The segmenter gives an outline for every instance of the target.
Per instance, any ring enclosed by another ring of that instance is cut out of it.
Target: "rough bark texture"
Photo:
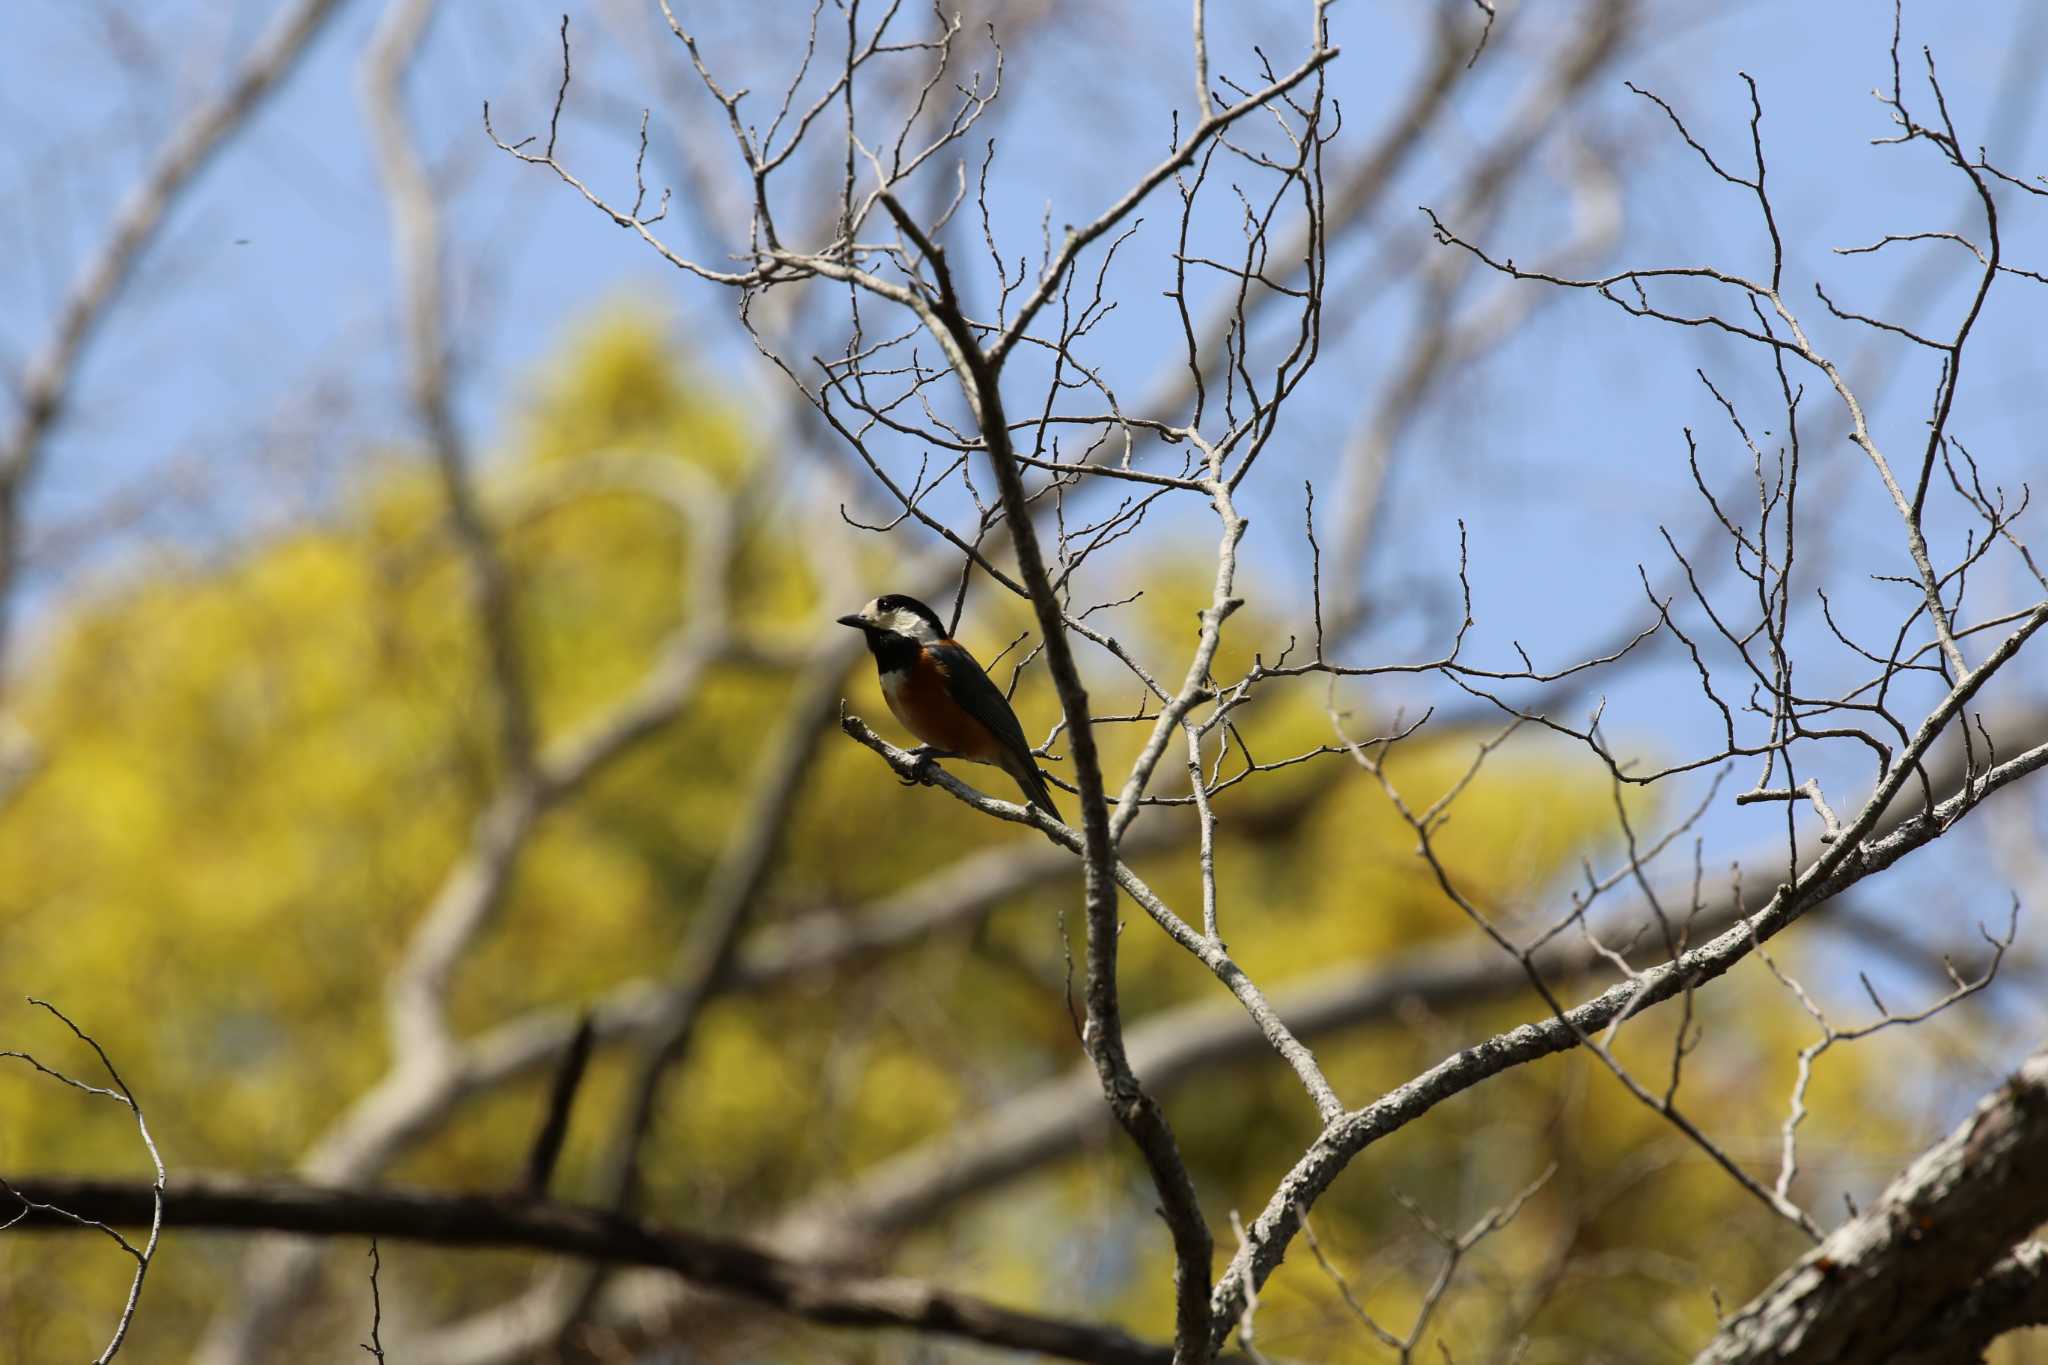
[[[1696,1360],[1696,1365],[1735,1365],[1739,1362],[1797,1362],[1801,1365],[1874,1365],[1878,1362],[1972,1361],[1993,1335],[2026,1319],[2011,1312],[2017,1303],[2039,1302],[2039,1249],[2013,1246],[2048,1217],[2048,1047],[2036,1053],[1960,1126],[1896,1177],[1875,1206],[1846,1223],[1732,1318]]]

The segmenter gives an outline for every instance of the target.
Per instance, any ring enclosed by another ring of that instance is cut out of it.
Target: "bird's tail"
[[[1031,803],[1039,806],[1057,822],[1066,823],[1049,794],[1049,788],[1041,772],[1029,758],[1006,756],[1002,767],[1013,778]]]

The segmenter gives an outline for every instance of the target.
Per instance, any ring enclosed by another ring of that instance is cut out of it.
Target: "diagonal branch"
[[[0,444],[0,659],[4,659],[8,590],[21,559],[21,498],[38,465],[46,436],[63,413],[83,352],[179,197],[295,63],[337,7],[336,0],[296,0],[278,14],[225,88],[190,114],[159,151],[149,170],[117,209],[112,234],[75,278],[49,338],[27,367],[22,380],[19,412]]]
[[[1992,1271],[2008,1277],[2021,1273],[2022,1261],[2007,1256],[2016,1243],[2048,1218],[2048,1051],[2036,1052],[1948,1136],[1918,1158],[1894,1180],[1877,1203],[1836,1230],[1725,1323],[1694,1365],[1739,1365],[1768,1361],[1780,1365],[1845,1365],[1849,1362],[1935,1362],[1976,1358],[1990,1338],[1958,1340],[1954,1314]]]
[[[580,792],[587,783],[684,712],[712,668],[734,650],[725,603],[730,563],[737,540],[735,503],[702,476],[676,510],[692,520],[691,579],[697,608],[670,634],[638,684],[604,711],[545,744],[528,770],[508,772],[474,821],[469,845],[448,871],[421,916],[389,981],[386,1024],[393,1059],[387,1073],[335,1120],[299,1161],[299,1172],[307,1178],[335,1183],[369,1178],[424,1135],[456,1100],[481,1088],[474,1074],[480,1054],[454,1036],[444,1009],[451,982],[472,947],[497,914],[538,821]],[[317,1246],[267,1244],[246,1260],[240,1291],[223,1305],[195,1357],[206,1365],[236,1365],[251,1358],[280,1312],[309,1282],[317,1263]],[[669,473],[687,480],[683,465]]]
[[[782,1219],[778,1241],[795,1247],[848,1249],[859,1239],[894,1235],[922,1225],[951,1205],[1019,1177],[1070,1154],[1102,1121],[1092,1070],[1081,1066],[1018,1093],[946,1131],[812,1196]],[[1272,1008],[1295,1034],[1308,1039],[1386,1019],[1411,1002],[1438,1011],[1521,997],[1531,984],[1523,961],[1468,942],[1454,940],[1422,946],[1370,964],[1348,964],[1287,981],[1273,992]],[[1231,1004],[1198,1002],[1157,1013],[1132,1026],[1126,1042],[1134,1067],[1162,1095],[1271,1045]],[[1608,949],[1590,936],[1557,936],[1533,953],[1532,964],[1545,980],[1560,984],[1592,975],[1609,965]],[[1693,923],[1696,934],[1718,934],[1765,907],[1765,897],[1752,894],[1748,904],[1731,892],[1725,901],[1705,907]],[[2048,715],[2011,716],[2001,738],[2018,750],[2048,741]],[[1028,820],[1025,809],[972,793],[942,772],[933,783],[990,814]],[[1769,886],[1770,868],[1782,868],[1782,853],[1766,849],[1742,863],[1736,887]],[[1957,748],[1929,767],[1930,780],[1944,790],[1961,782],[1965,756]],[[1873,830],[1878,837],[1890,836],[1913,816],[1902,801]]]
[[[1081,252],[1129,216],[1152,192],[1190,164],[1208,144],[1245,115],[1264,109],[1336,59],[1341,50],[1320,40],[1321,10],[1330,0],[1317,0],[1318,45],[1295,70],[1199,122],[1165,160],[1153,167],[1118,200],[1090,223],[1068,232],[1061,248],[1042,274],[1037,286],[990,349],[990,358],[998,369],[1044,305],[1056,295],[1062,280]]]
[[[2048,618],[2048,606],[2039,607],[1929,714],[1916,737],[1838,840],[1794,878],[1778,886],[1762,909],[1703,944],[1602,993],[1586,1003],[1495,1036],[1448,1058],[1363,1108],[1327,1126],[1277,1188],[1217,1287],[1212,1302],[1212,1339],[1220,1344],[1236,1326],[1246,1292],[1256,1291],[1276,1267],[1299,1227],[1299,1212],[1321,1195],[1360,1151],[1432,1110],[1439,1102],[1509,1068],[1576,1047],[1587,1035],[1724,974],[1768,939],[1823,902],[1937,839],[1993,792],[2048,766],[2048,744],[2041,744],[1987,768],[1968,770],[1962,787],[1945,800],[1921,808],[1888,832],[1878,833],[1881,819],[1941,733],[1988,679]]]

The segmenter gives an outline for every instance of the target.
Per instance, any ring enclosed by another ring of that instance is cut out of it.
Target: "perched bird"
[[[1029,800],[1057,820],[1061,819],[1018,720],[1008,701],[967,650],[947,636],[939,617],[928,605],[907,595],[889,594],[870,601],[859,613],[837,618],[839,623],[862,631],[875,658],[884,697],[899,722],[940,757],[958,757],[998,767],[1015,780]]]

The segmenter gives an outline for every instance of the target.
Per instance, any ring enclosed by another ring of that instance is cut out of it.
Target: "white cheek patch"
[[[898,609],[880,624],[892,631],[923,643],[928,643],[939,639],[939,634],[925,618],[907,609]]]

